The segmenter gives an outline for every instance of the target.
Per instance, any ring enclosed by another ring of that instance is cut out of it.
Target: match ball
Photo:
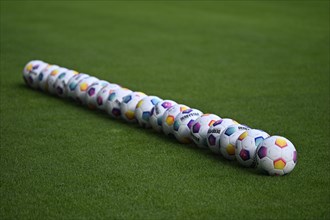
[[[121,114],[122,118],[126,121],[132,123],[137,121],[135,117],[135,111],[137,103],[147,95],[143,93],[135,91],[123,97],[123,100],[120,106]]]
[[[258,146],[262,141],[268,137],[269,137],[269,134],[261,130],[256,129],[252,129],[250,130],[244,131],[238,138],[236,142],[236,144],[235,155],[238,162],[242,165],[246,167],[254,167],[256,164],[256,151]]]
[[[60,75],[61,77],[69,70],[66,68],[60,67],[60,68],[53,70],[48,77],[47,81],[48,85],[48,92],[51,94],[56,94],[56,90],[55,85],[57,79]]]
[[[209,148],[213,153],[220,154],[220,137],[222,133],[227,127],[231,125],[238,124],[235,120],[227,118],[223,118],[213,123],[208,130],[207,135],[207,144]],[[235,157],[235,153],[234,151],[234,155]]]
[[[26,65],[23,70],[23,77],[26,84],[33,88],[37,89],[39,86],[39,82],[38,78],[41,71],[46,68],[49,64],[46,63],[40,60],[33,60],[26,64]]]
[[[163,100],[156,96],[147,96],[140,100],[136,106],[135,112],[135,116],[140,126],[144,127],[145,128],[149,128],[151,127],[150,120],[151,114],[153,109],[155,105],[161,101]]]
[[[123,96],[124,97],[129,94],[133,92],[132,91],[126,88],[120,88],[111,92],[106,100],[106,105],[105,109],[109,115],[113,117],[113,118],[117,118],[121,117],[121,104],[123,100]]]
[[[189,109],[190,107],[187,106],[182,104],[177,104],[167,109],[164,113],[162,119],[162,128],[163,132],[167,135],[171,135],[170,134],[174,135],[174,131],[173,126],[175,119],[177,115],[185,110]]]
[[[60,68],[59,66],[55,65],[49,65],[41,71],[38,77],[39,84],[39,88],[44,91],[47,92],[48,92],[48,78],[52,71],[56,70],[56,69]]]
[[[257,167],[261,170],[266,172],[270,175],[284,175],[290,173],[294,168],[297,162],[297,152],[293,144],[289,140],[284,137],[278,136],[272,136],[267,138],[261,142],[257,149]]]
[[[78,84],[75,89],[75,98],[78,103],[84,105],[86,104],[86,95],[88,87],[92,84],[99,81],[99,79],[95,77],[91,76],[86,78],[85,78],[79,81]]]
[[[220,136],[220,138],[218,148],[220,154],[225,158],[229,160],[235,160],[236,158],[235,154],[236,144],[238,137],[244,132],[250,129],[249,127],[243,125],[237,124],[233,124],[224,129]]]
[[[102,80],[98,80],[100,81],[95,82],[88,87],[86,94],[86,99],[85,97],[87,107],[93,110],[97,108],[97,96],[100,90],[106,86],[111,84],[109,82]]]
[[[221,119],[220,117],[214,114],[204,114],[202,115],[196,119],[192,125],[190,130],[192,139],[198,147],[203,148],[208,148],[207,141],[207,133],[211,125],[212,127],[213,123]]]
[[[73,70],[69,70],[58,76],[57,80],[56,78],[55,86],[56,94],[61,97],[66,97],[67,95],[67,85],[70,79],[74,76],[78,74],[78,72]]]
[[[150,123],[153,129],[157,131],[157,132],[161,132],[162,130],[162,118],[165,111],[172,106],[178,104],[174,101],[170,100],[164,100],[162,101],[157,103],[153,109],[150,119]]]
[[[120,88],[122,87],[116,84],[110,83],[104,87],[98,92],[96,100],[97,100],[97,108],[101,110],[106,110],[106,103],[108,98],[110,94],[111,93]]]
[[[178,114],[175,119],[174,122],[173,127],[173,131],[174,135],[179,142],[182,143],[189,143],[193,140],[191,140],[191,135],[190,130],[192,125],[196,119],[200,117],[203,113],[200,111],[196,109],[186,109]]]
[[[76,93],[75,91],[78,85],[81,81],[82,80],[86,78],[91,77],[87,74],[83,73],[78,73],[80,74],[75,75],[68,81],[66,90],[67,92],[67,97],[72,98],[70,99],[76,100]]]

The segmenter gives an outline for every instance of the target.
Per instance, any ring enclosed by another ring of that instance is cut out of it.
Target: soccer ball
[[[290,173],[294,168],[297,162],[297,152],[293,144],[289,140],[284,137],[278,136],[272,136],[267,138],[261,142],[257,149],[257,167],[262,170],[267,172],[270,175],[284,175]]]
[[[56,70],[56,69],[60,68],[59,66],[55,65],[48,65],[46,68],[41,71],[38,77],[39,83],[39,88],[44,91],[48,91],[48,78],[52,71]]]
[[[60,68],[53,70],[48,77],[47,81],[48,85],[48,92],[52,94],[56,94],[56,92],[55,83],[58,77],[61,76],[65,75],[65,71],[66,72],[69,70],[66,68],[60,67]]]
[[[203,148],[208,148],[207,141],[207,134],[210,127],[215,122],[221,119],[219,116],[212,114],[204,114],[197,118],[192,125],[190,130],[192,139],[198,147]]]
[[[144,127],[145,128],[149,128],[151,127],[150,120],[151,113],[154,107],[158,102],[162,101],[163,100],[156,96],[147,96],[140,100],[136,106],[135,112],[135,116],[140,126]]]
[[[189,143],[191,142],[191,138],[190,129],[194,121],[203,114],[202,112],[196,109],[186,109],[177,115],[174,121],[173,127],[173,131],[174,135],[179,142],[184,143]]]
[[[78,84],[75,89],[75,98],[78,103],[81,104],[85,105],[86,103],[86,95],[88,87],[92,84],[99,81],[99,79],[95,77],[91,76],[86,78],[85,78],[79,81]]]
[[[82,80],[86,78],[91,77],[87,74],[83,73],[78,73],[80,74],[75,75],[68,81],[66,91],[67,91],[67,95],[68,97],[74,99],[72,100],[76,100],[76,93],[75,91],[77,87],[81,80]]]
[[[179,104],[177,104],[167,109],[164,113],[162,119],[162,128],[163,132],[167,135],[174,134],[173,126],[175,118],[179,113],[184,111],[185,110],[189,109],[189,107],[185,105]]]
[[[38,60],[33,60],[26,64],[26,65],[23,70],[23,76],[25,83],[31,87],[36,89],[39,86],[38,77],[41,71],[47,67],[48,65],[48,64],[42,61]]]
[[[171,100],[164,100],[162,101],[157,103],[153,109],[151,115],[150,119],[150,123],[154,130],[158,131],[156,132],[161,132],[162,130],[162,119],[163,115],[166,110],[174,105],[178,104],[177,103]]]
[[[26,80],[28,79],[29,75],[33,69],[35,69],[39,68],[39,65],[45,63],[44,61],[38,60],[32,60],[28,62],[25,66],[23,70],[23,76],[24,80]],[[28,81],[24,81],[26,82]]]
[[[92,109],[96,109],[97,105],[97,95],[100,90],[106,86],[111,84],[109,82],[102,80],[100,80],[90,85],[87,90],[86,94],[86,98],[85,98],[88,108]]]
[[[96,100],[97,100],[97,107],[101,110],[105,110],[106,108],[106,102],[110,94],[111,93],[116,90],[122,87],[116,84],[111,83],[104,87],[98,92]]]
[[[55,89],[58,96],[62,97],[66,97],[67,95],[67,84],[68,82],[73,76],[78,74],[78,72],[73,70],[70,70],[60,74],[57,79],[55,83]]]
[[[239,136],[244,132],[250,129],[249,127],[243,125],[237,124],[233,124],[224,129],[220,136],[218,148],[219,153],[225,158],[229,160],[235,160],[236,156],[235,157],[236,142]]]
[[[235,155],[238,162],[242,165],[246,167],[252,167],[256,165],[256,151],[258,146],[262,141],[268,137],[269,137],[269,134],[263,131],[256,129],[252,129],[244,132],[239,136],[236,142],[236,144]]]
[[[211,151],[217,154],[220,154],[220,137],[222,133],[227,127],[231,125],[238,124],[237,122],[232,119],[226,118],[222,119],[221,119],[213,123],[208,130],[207,135],[207,144]]]
[[[132,91],[128,89],[124,88],[120,88],[111,92],[106,100],[105,107],[106,105],[105,109],[109,115],[115,118],[119,118],[121,115],[120,105],[121,105],[124,96],[125,96],[131,93],[132,93]]]
[[[125,121],[130,122],[132,123],[137,121],[135,117],[135,111],[137,103],[147,95],[141,92],[133,92],[123,97],[123,100],[120,106],[121,114],[122,117]]]

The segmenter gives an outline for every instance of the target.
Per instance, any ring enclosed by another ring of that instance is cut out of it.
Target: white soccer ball
[[[60,74],[56,80],[55,85],[55,90],[57,95],[61,97],[66,97],[67,95],[67,85],[69,80],[74,76],[78,74],[78,72],[73,70],[69,70],[65,72]]]
[[[162,130],[162,118],[165,111],[169,108],[177,104],[175,101],[169,100],[164,100],[162,101],[157,103],[153,109],[150,119],[150,123],[153,129],[157,131],[157,132],[161,132]]]
[[[252,167],[256,165],[256,151],[258,146],[262,141],[268,137],[269,137],[269,134],[261,130],[256,129],[252,129],[244,132],[239,136],[236,142],[236,144],[235,155],[238,162],[242,165],[246,167]]]
[[[85,97],[86,103],[88,107],[89,108],[93,110],[97,108],[97,96],[100,90],[106,86],[111,84],[109,82],[102,80],[98,80],[100,81],[95,82],[88,87],[86,94],[86,99]]]
[[[40,60],[33,60],[26,64],[26,65],[23,70],[23,77],[26,84],[33,88],[38,88],[39,84],[39,80],[38,78],[41,71],[46,68],[49,64],[46,63]]]
[[[220,136],[225,129],[229,126],[231,125],[238,124],[235,120],[227,118],[223,118],[213,123],[208,130],[207,135],[207,144],[210,149],[213,153],[220,154]]]
[[[79,81],[78,84],[75,89],[75,98],[78,103],[84,105],[86,104],[86,95],[88,87],[92,84],[99,81],[99,79],[95,77],[91,76],[86,78],[85,78]]]
[[[151,127],[150,120],[151,113],[154,107],[158,102],[162,101],[163,100],[156,96],[147,96],[140,100],[136,106],[135,112],[135,116],[140,126],[144,127],[145,128],[149,128]]]
[[[101,110],[105,110],[106,108],[106,103],[108,98],[110,94],[111,93],[120,88],[122,87],[116,84],[110,83],[110,84],[104,87],[98,92],[96,100],[97,100],[97,108],[99,108]]]
[[[215,122],[221,119],[220,117],[214,114],[204,114],[202,115],[194,121],[193,125],[192,125],[190,130],[192,139],[198,147],[203,148],[208,148],[207,141],[207,133],[209,129],[210,126]]]
[[[218,149],[220,154],[225,158],[229,160],[235,160],[236,156],[235,157],[236,142],[239,136],[244,132],[250,129],[249,127],[243,125],[237,124],[233,124],[224,129],[220,136],[220,139],[218,143],[219,148]],[[211,139],[207,141],[211,142]]]
[[[39,88],[44,91],[48,92],[48,78],[52,71],[56,70],[56,69],[60,68],[59,66],[55,65],[48,65],[46,68],[41,71],[38,77],[39,83]]]
[[[289,140],[284,137],[278,136],[272,136],[267,138],[261,142],[257,149],[257,165],[259,169],[265,171],[270,175],[284,175],[290,173],[294,168],[297,162],[297,152],[293,144]]]
[[[111,92],[106,100],[105,109],[109,115],[115,118],[120,118],[121,116],[121,104],[124,96],[128,95],[128,94],[132,93],[132,91],[126,88],[120,88]]]
[[[48,77],[47,81],[48,85],[48,92],[52,94],[56,94],[56,92],[55,83],[57,79],[59,76],[63,76],[68,70],[67,68],[60,67],[60,68],[53,70]]]
[[[123,100],[120,106],[121,114],[122,118],[126,121],[132,123],[137,121],[135,117],[135,111],[137,103],[142,99],[147,96],[147,95],[141,92],[139,92],[135,91],[123,97]]]
[[[164,113],[162,119],[162,128],[163,132],[167,135],[173,134],[174,135],[173,125],[176,117],[177,115],[185,110],[189,109],[190,107],[187,106],[182,104],[177,104],[167,109]]]
[[[195,120],[200,117],[203,113],[199,110],[195,109],[188,109],[179,113],[176,117],[174,121],[173,127],[173,131],[174,135],[179,142],[184,143],[189,143],[193,140],[191,140],[191,136],[190,129]]]
[[[78,85],[81,81],[82,80],[86,78],[91,77],[87,74],[83,73],[78,73],[80,74],[75,75],[68,81],[66,90],[67,92],[67,96],[72,99],[75,100],[76,100],[76,93],[75,91]]]

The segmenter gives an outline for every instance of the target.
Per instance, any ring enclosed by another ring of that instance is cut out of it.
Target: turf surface
[[[329,168],[329,1],[286,1],[182,2],[67,2],[35,2],[1,1],[1,86],[0,219],[67,219],[100,218],[125,219],[330,219]],[[103,79],[121,84],[131,89],[173,100],[201,110],[232,118],[250,126],[288,137],[296,146],[298,153],[298,165],[290,175],[283,177],[270,177],[258,174],[254,169],[246,169],[193,146],[185,146],[160,134],[115,120],[100,112],[92,112],[71,102],[30,89],[24,85],[21,74],[23,66],[31,59],[40,59],[91,74]]]

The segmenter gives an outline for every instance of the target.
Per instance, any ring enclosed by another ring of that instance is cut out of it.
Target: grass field
[[[1,90],[0,219],[240,219],[330,219],[329,138],[329,1],[271,1],[143,2],[67,1],[53,2],[1,1]],[[198,149],[192,145],[182,145],[163,135],[112,119],[102,112],[93,112],[66,100],[53,97],[25,86],[21,73],[24,66],[30,59],[39,59],[91,74],[103,79],[123,85],[129,88],[176,101],[201,110],[236,119],[241,123],[289,138],[296,146],[298,153],[298,163],[292,174],[282,177],[270,177],[261,175],[253,169],[242,168],[235,162],[230,162],[214,155],[210,151]]]

